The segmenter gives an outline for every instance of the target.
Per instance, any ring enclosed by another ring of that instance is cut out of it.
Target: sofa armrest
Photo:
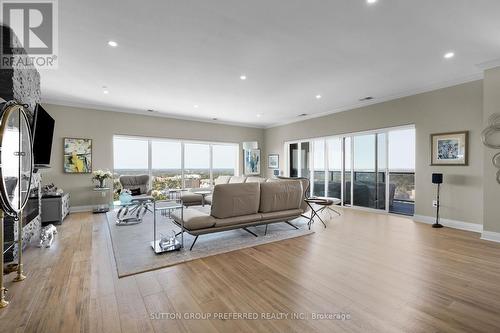
[[[190,230],[195,230],[209,228],[215,226],[216,222],[215,218],[208,214],[202,212],[195,209],[187,209],[183,211],[183,216],[180,215],[182,214],[178,211],[172,213],[171,216],[177,224],[182,225],[182,218],[184,221],[184,225],[185,229]]]

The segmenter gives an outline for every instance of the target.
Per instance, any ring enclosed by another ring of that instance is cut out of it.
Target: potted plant
[[[93,172],[93,175],[92,180],[95,180],[99,182],[99,185],[96,187],[103,188],[104,188],[106,179],[111,178],[112,178],[113,175],[112,174],[109,170],[97,170]]]

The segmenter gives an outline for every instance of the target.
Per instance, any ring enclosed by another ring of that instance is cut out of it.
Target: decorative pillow
[[[133,188],[135,189],[130,189],[132,197],[133,196],[141,195],[141,191],[140,188]]]

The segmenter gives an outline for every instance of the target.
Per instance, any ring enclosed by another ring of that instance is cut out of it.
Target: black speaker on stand
[[[436,222],[431,226],[434,228],[441,228],[444,226],[439,223],[439,219],[440,199],[440,186],[443,182],[443,174],[439,173],[433,173],[432,176],[432,182],[433,184],[437,184],[437,201],[436,218]]]

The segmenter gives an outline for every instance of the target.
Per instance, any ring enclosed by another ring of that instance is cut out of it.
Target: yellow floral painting
[[[74,138],[64,138],[64,173],[92,173],[92,139]]]

